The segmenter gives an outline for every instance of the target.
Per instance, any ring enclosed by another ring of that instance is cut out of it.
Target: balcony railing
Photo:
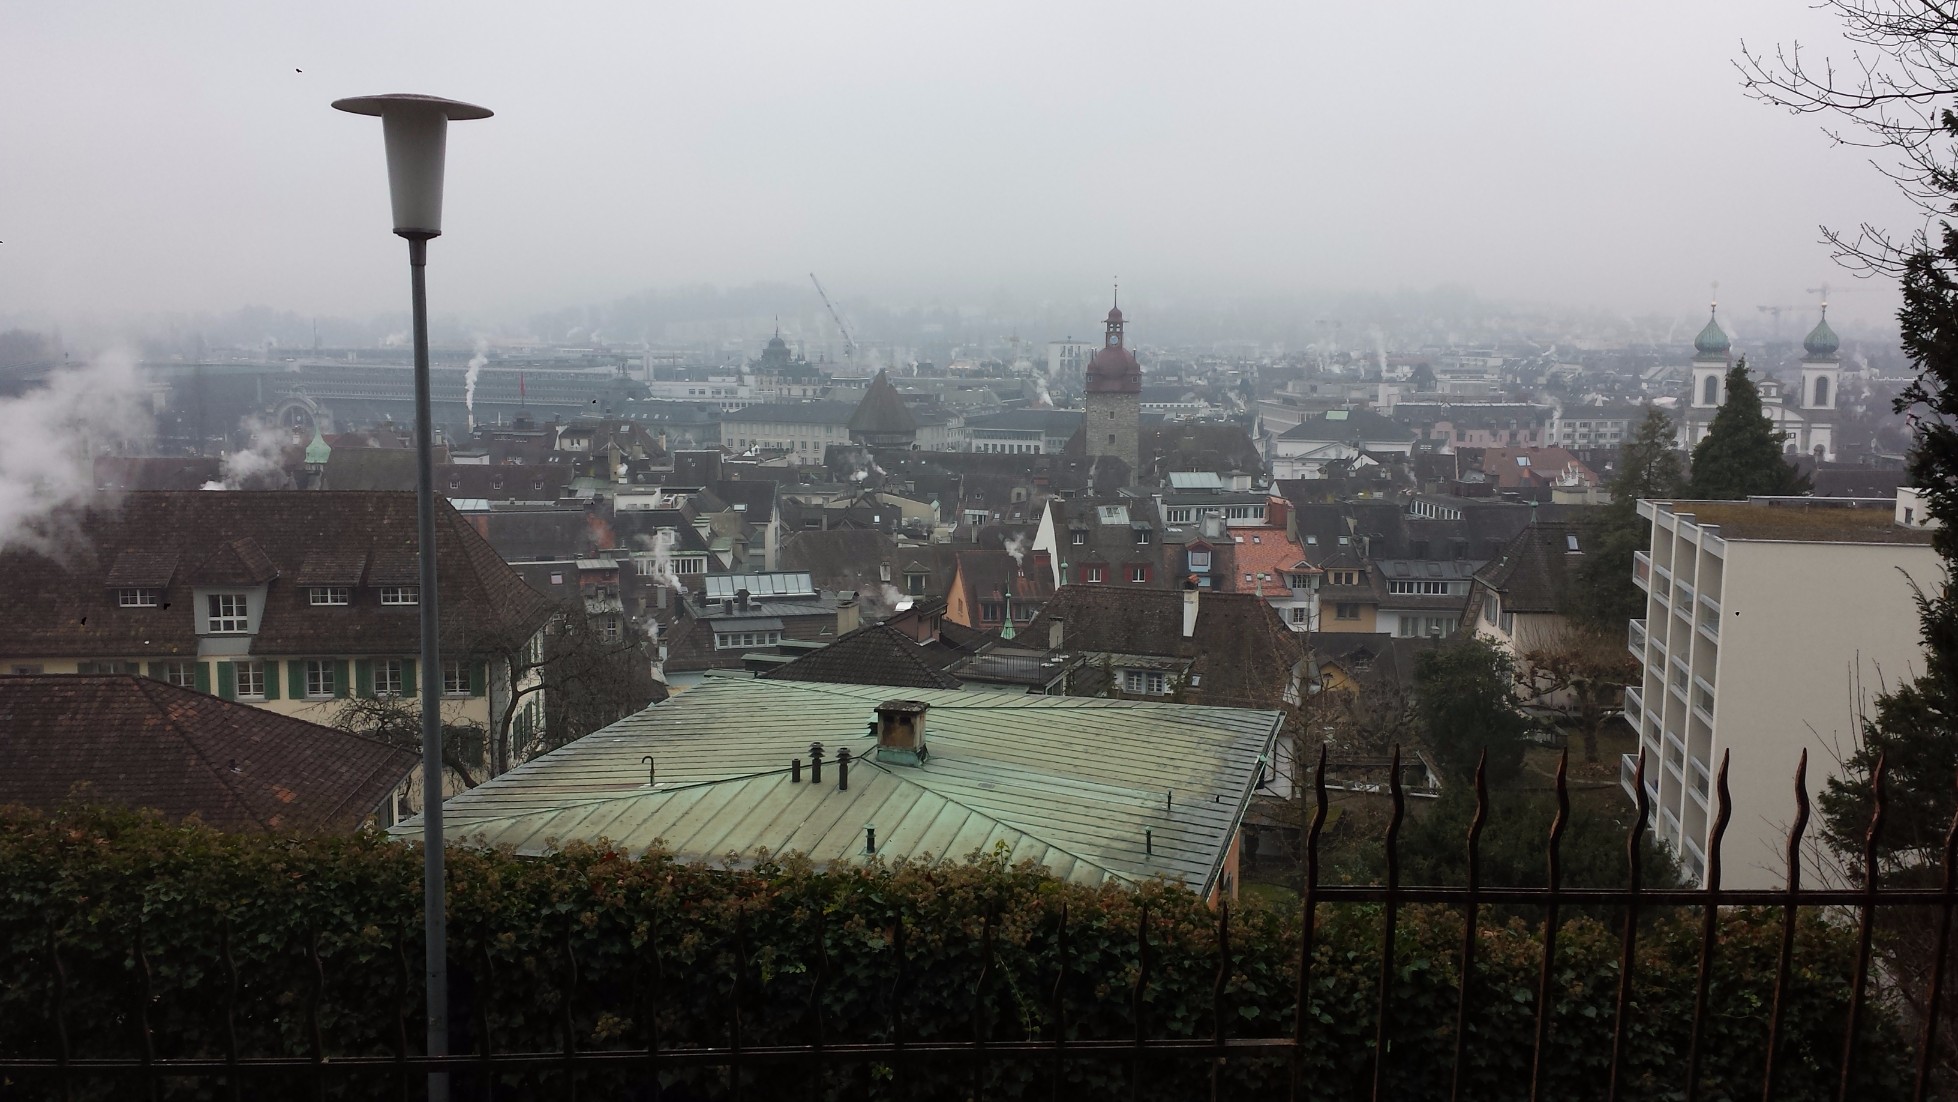
[[[1636,800],[1638,795],[1637,787],[1638,783],[1637,768],[1638,754],[1622,754],[1621,759],[1621,766],[1620,777],[1621,787],[1629,798]]]
[[[1707,763],[1697,756],[1690,756],[1689,761],[1689,786],[1692,791],[1701,796],[1703,804],[1706,798],[1710,797],[1712,780]]]
[[[1650,590],[1650,579],[1651,565],[1649,553],[1643,551],[1634,551],[1634,582],[1643,589]]]
[[[1639,689],[1627,686],[1624,695],[1624,713],[1628,722],[1637,730],[1642,726],[1643,708],[1642,694]]]
[[[1647,633],[1646,621],[1640,619],[1629,620],[1628,639],[1628,648],[1633,656],[1639,659],[1642,664],[1646,659]]]
[[[1697,614],[1697,626],[1702,635],[1717,643],[1719,636],[1720,607],[1717,601],[1703,595],[1699,598]]]
[[[1652,575],[1662,589],[1669,591],[1672,584],[1672,572],[1664,566],[1654,563],[1652,567]]]

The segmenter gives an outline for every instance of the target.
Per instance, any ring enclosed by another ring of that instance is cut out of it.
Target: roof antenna
[[[642,764],[648,765],[648,779],[647,783],[648,787],[653,787],[655,783],[656,773],[656,764],[653,756],[647,755],[642,758]]]

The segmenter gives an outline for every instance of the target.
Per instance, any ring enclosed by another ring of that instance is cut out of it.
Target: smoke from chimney
[[[40,387],[0,401],[0,547],[45,546],[56,536],[49,523],[59,509],[86,501],[94,491],[94,457],[120,447],[148,441],[155,428],[142,381],[131,357],[115,352],[86,365],[56,369]]]
[[[474,354],[468,364],[468,368],[465,378],[465,403],[469,425],[473,430],[474,424],[474,400],[481,370],[487,363],[487,341],[481,337],[477,337],[474,343]]]

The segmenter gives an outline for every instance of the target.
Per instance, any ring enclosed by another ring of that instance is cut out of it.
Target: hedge
[[[1143,1010],[1151,1036],[1209,1037],[1218,964],[1217,916],[1174,885],[1080,887],[993,854],[937,865],[903,862],[816,870],[798,856],[718,868],[576,844],[539,859],[459,846],[449,850],[453,1008],[463,1052],[486,1022],[496,1051],[558,1049],[567,1012],[580,1049],[643,1048],[653,1021],[663,1049],[727,1045],[736,1012],[743,1045],[904,1040],[1047,1039],[1059,985],[1070,1039],[1130,1037],[1140,908],[1148,907],[1151,963]],[[391,1054],[402,990],[420,983],[420,849],[370,833],[328,839],[233,835],[126,812],[75,809],[56,818],[0,809],[0,1056],[54,1056],[49,938],[56,940],[66,981],[64,1022],[75,1056],[135,1056],[138,921],[152,989],[148,1015],[158,1057],[223,1056],[228,944],[240,978],[235,1029],[246,1055],[307,1055],[312,998],[326,1055]],[[1048,1098],[1054,1074],[1073,1098],[1130,1097],[1125,1061],[997,1060],[982,1070],[959,1064],[768,1066],[742,1073],[746,1098]],[[1318,918],[1305,1066],[1311,1098],[1367,1098],[1374,1036],[1381,914],[1376,906],[1323,907]],[[1402,909],[1388,1074],[1393,1098],[1446,1097],[1453,1052],[1461,915],[1451,907]],[[1738,910],[1723,914],[1704,1045],[1703,1098],[1758,1097],[1781,914]],[[1468,1098],[1524,1098],[1532,1053],[1541,932],[1523,921],[1484,920],[1473,983]],[[1629,1042],[1629,1098],[1671,1098],[1683,1087],[1699,945],[1697,909],[1657,909],[1640,936]],[[1619,930],[1576,918],[1559,929],[1546,1098],[1603,1097],[1618,978]],[[1855,948],[1850,931],[1805,913],[1788,1001],[1780,1098],[1833,1096]],[[1300,916],[1248,902],[1232,910],[1225,1012],[1232,1037],[1291,1035]],[[1893,1018],[1873,1008],[1856,1062],[1854,1098],[1901,1096],[1910,1063]],[[1143,1070],[1140,1098],[1181,1099],[1208,1095],[1208,1061],[1157,1057]],[[1289,1074],[1282,1058],[1230,1059],[1220,1073],[1226,1098],[1285,1098]],[[724,1069],[667,1070],[663,1099],[729,1097]],[[627,1070],[592,1067],[578,1074],[585,1098],[653,1097]],[[496,1098],[565,1097],[562,1071],[502,1075]],[[228,1097],[221,1080],[166,1082],[167,1098]],[[333,1082],[333,1097],[391,1097],[393,1080]],[[120,1097],[133,1083],[86,1083],[76,1097]],[[261,1098],[302,1094],[301,1083],[253,1082]],[[20,1097],[54,1097],[49,1082],[10,1083]],[[419,1000],[405,1006],[410,1043],[419,1048]],[[1057,931],[1065,907],[1068,964],[1062,978]],[[324,979],[315,994],[310,946],[316,945]],[[894,941],[901,924],[905,965],[901,983]]]

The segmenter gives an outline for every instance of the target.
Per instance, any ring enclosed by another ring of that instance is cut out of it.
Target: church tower
[[[1804,340],[1805,355],[1802,363],[1800,405],[1806,426],[1803,451],[1828,459],[1834,459],[1833,432],[1840,380],[1839,339],[1826,322],[1826,301],[1822,306],[1822,318]]]
[[[1690,451],[1707,432],[1715,415],[1725,398],[1725,375],[1730,365],[1731,342],[1717,322],[1717,302],[1710,307],[1709,320],[1694,340],[1695,352],[1691,367],[1691,390],[1687,407],[1679,432],[1681,447]]]
[[[1120,459],[1127,467],[1126,483],[1132,485],[1140,476],[1139,434],[1141,371],[1137,358],[1124,345],[1124,318],[1117,302],[1107,315],[1104,345],[1093,356],[1086,370],[1086,413],[1084,427],[1085,454],[1097,458],[1105,456]]]

